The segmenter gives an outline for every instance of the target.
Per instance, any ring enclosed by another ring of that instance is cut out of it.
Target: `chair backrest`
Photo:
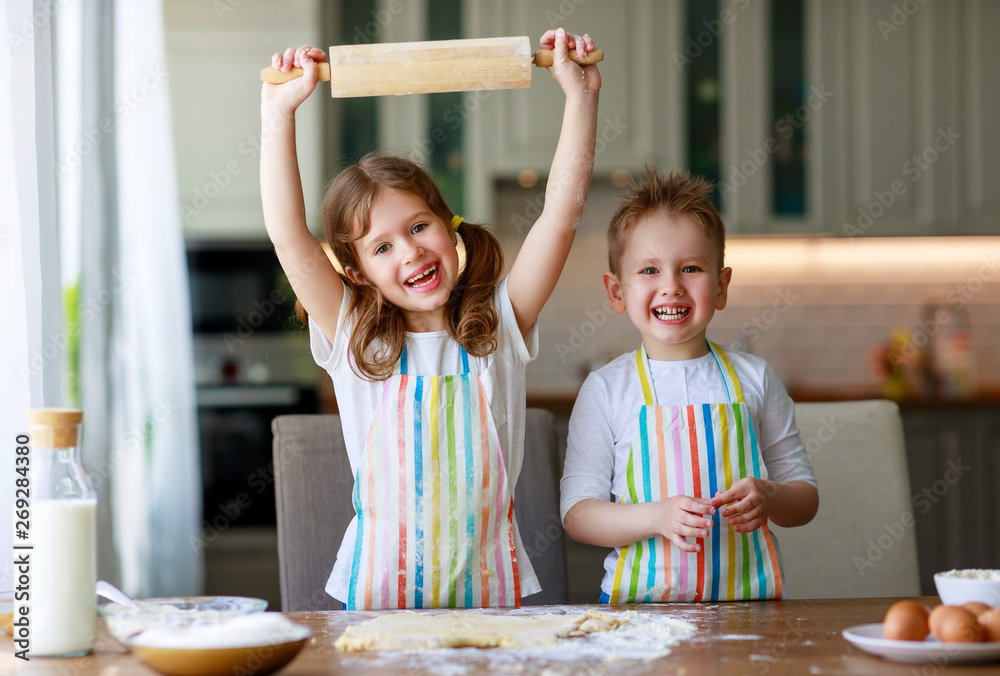
[[[916,596],[920,594],[916,541],[906,454],[899,408],[891,401],[872,400],[829,403],[801,403],[795,405],[796,421],[819,484],[820,504],[818,515],[806,526],[788,529],[773,527],[782,553],[787,598],[820,598]]]
[[[283,611],[340,609],[339,605],[324,590],[346,528],[355,514],[351,498],[354,484],[338,415],[287,415],[277,417],[272,421],[281,597]],[[525,604],[557,604],[566,602],[566,576],[561,522],[559,518],[556,436],[553,415],[546,410],[529,408],[526,413],[525,454],[515,494],[515,513],[524,544],[543,588],[542,592],[524,599]]]
[[[325,586],[347,527],[354,515],[352,496],[354,481],[347,454],[339,415],[285,415],[276,417],[272,422],[280,585],[283,611],[321,610],[340,609],[341,605],[325,592]]]
[[[542,592],[523,598],[523,605],[550,605],[567,603],[568,594],[564,544],[564,531],[561,522],[559,504],[559,474],[557,470],[557,438],[553,414],[541,408],[528,408],[526,412],[524,457],[515,492],[515,513],[521,538],[542,587]]]

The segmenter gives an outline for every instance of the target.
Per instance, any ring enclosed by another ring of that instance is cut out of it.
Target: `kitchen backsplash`
[[[978,387],[1000,388],[1000,238],[729,238],[725,262],[734,270],[727,309],[716,313],[708,333],[710,340],[764,357],[789,388],[875,390],[883,383],[874,366],[873,349],[901,327],[910,329],[904,349],[924,348],[951,333],[962,322],[968,320],[969,356]],[[595,184],[567,266],[553,295],[540,316],[540,354],[528,369],[528,392],[537,396],[573,396],[587,373],[617,355],[638,346],[638,334],[626,316],[611,312],[600,277],[606,266],[605,230],[621,190],[609,184]],[[499,185],[497,231],[511,256],[515,254],[538,210],[540,189],[526,190],[514,185]]]

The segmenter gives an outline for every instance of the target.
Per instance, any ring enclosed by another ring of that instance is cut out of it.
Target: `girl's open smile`
[[[428,292],[436,289],[440,282],[441,278],[439,274],[439,264],[436,262],[421,267],[416,274],[406,280],[405,284],[415,291],[422,292]]]

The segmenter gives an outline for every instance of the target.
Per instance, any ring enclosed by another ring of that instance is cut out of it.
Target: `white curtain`
[[[116,116],[116,217],[103,225],[114,231],[112,278],[103,280],[114,293],[108,369],[110,448],[125,458],[111,487],[115,534],[124,588],[146,597],[200,591],[202,580],[200,536],[201,490],[188,281],[177,193],[161,0],[120,0],[114,3],[114,93],[112,113]]]
[[[188,290],[175,177],[161,0],[6,0],[0,18],[0,35],[26,38],[27,44],[0,51],[0,202],[5,210],[0,239],[0,282],[9,293],[7,320],[0,332],[0,422],[0,463],[13,468],[13,438],[24,429],[27,408],[73,404],[76,395],[85,417],[84,460],[99,491],[99,574],[138,596],[200,593],[202,583],[200,536],[201,499]],[[0,563],[0,588],[10,573],[9,549]],[[0,498],[10,505],[13,481],[3,481]],[[67,323],[61,320],[62,289],[67,293]],[[0,519],[0,533],[10,536],[11,519]],[[62,375],[68,362],[72,376],[64,388]]]
[[[48,245],[56,239],[55,186],[50,173],[53,158],[51,23],[31,0],[6,0],[0,9],[0,34],[5,38],[0,54],[0,243],[0,286],[4,291],[4,318],[0,331],[0,470],[0,504],[4,509],[4,518],[0,518],[0,542],[10,543],[13,539],[14,460],[16,439],[27,432],[27,409],[57,403],[62,387],[64,333],[61,326],[58,262]],[[0,589],[13,589],[12,548],[0,548]]]

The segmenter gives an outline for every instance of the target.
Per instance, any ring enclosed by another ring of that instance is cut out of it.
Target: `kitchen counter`
[[[899,407],[904,410],[915,409],[933,409],[937,410],[958,409],[966,409],[978,407],[988,407],[1000,405],[1000,389],[985,389],[966,399],[949,399],[935,398],[898,400]],[[888,399],[880,390],[871,388],[789,388],[789,395],[797,402],[844,401],[874,399]]]
[[[963,410],[980,407],[994,407],[1000,405],[1000,390],[991,388],[980,392],[968,399],[908,399],[897,402],[902,410]],[[816,388],[801,387],[789,389],[789,394],[795,402],[817,402],[850,401],[874,399],[886,399],[885,395],[878,389],[860,387],[836,388]],[[569,415],[575,402],[576,393],[558,394],[533,394],[529,393],[527,397],[527,406],[544,408],[558,415]]]
[[[487,674],[499,671],[508,673],[591,674],[617,673],[642,674],[678,673],[688,676],[766,674],[881,674],[907,676],[930,669],[935,675],[996,673],[998,662],[961,666],[942,666],[946,650],[934,655],[936,663],[919,665],[891,662],[859,650],[841,636],[842,629],[881,621],[894,599],[832,599],[812,600],[690,604],[654,604],[635,606],[552,606],[535,608],[533,612],[561,613],[632,610],[686,620],[696,626],[696,634],[673,648],[670,655],[650,660],[608,660],[593,656],[573,658],[558,660],[540,658],[525,650],[489,649],[467,649],[421,653],[343,653],[332,646],[347,625],[393,611],[367,612],[334,611],[286,613],[287,618],[312,628],[312,638],[298,657],[280,672],[284,676],[319,676],[325,674]],[[19,674],[73,673],[78,676],[150,676],[152,672],[109,638],[102,624],[95,655],[64,659],[33,659],[27,664],[12,658],[10,639],[0,645],[0,673],[9,673],[17,661]],[[933,596],[921,600],[932,606],[939,601]],[[512,612],[494,608],[491,613]],[[251,673],[237,669],[233,673]]]

